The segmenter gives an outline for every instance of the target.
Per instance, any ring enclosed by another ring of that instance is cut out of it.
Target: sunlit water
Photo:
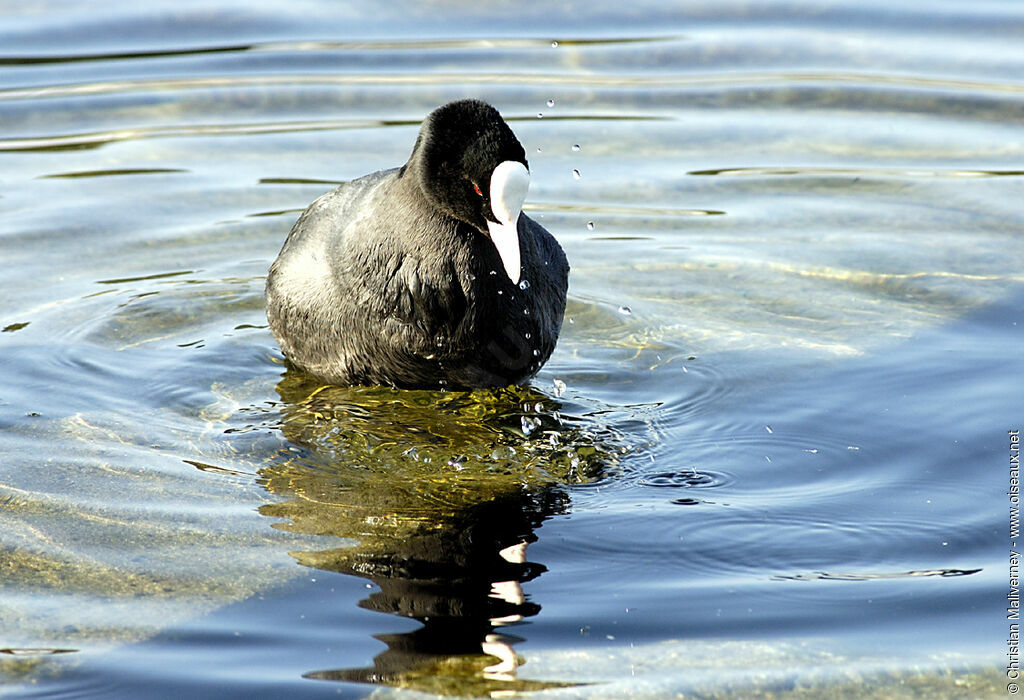
[[[1020,428],[1024,288],[1019,251],[1024,193],[1024,8],[1015,3],[859,3],[859,9],[783,3],[374,4],[371,8],[314,2],[39,3],[0,3],[0,648],[0,672],[14,694],[122,696],[417,695],[543,690],[542,697],[751,696],[820,690],[978,697],[1005,692],[1009,428]],[[323,387],[285,368],[262,314],[263,275],[300,210],[339,181],[405,162],[422,116],[442,102],[467,95],[495,103],[525,144],[534,179],[527,210],[559,238],[573,267],[564,336],[549,364],[526,388],[468,394]]]

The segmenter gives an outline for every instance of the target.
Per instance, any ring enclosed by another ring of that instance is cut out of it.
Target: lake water
[[[0,5],[0,677],[13,697],[418,697],[538,691],[535,697],[1005,697],[1008,655],[1010,432],[1023,422],[1024,279],[1019,245],[1024,235],[1024,5],[1014,2],[762,2],[376,3],[181,1],[80,3],[24,0]],[[534,178],[526,209],[560,240],[573,267],[564,333],[552,360],[527,387],[470,394],[321,386],[285,367],[263,316],[263,277],[300,210],[338,182],[406,161],[422,117],[443,101],[472,95],[503,112],[525,146]]]

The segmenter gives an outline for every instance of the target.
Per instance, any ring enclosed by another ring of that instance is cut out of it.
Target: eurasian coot
[[[269,273],[266,285],[267,314],[271,328],[289,362],[331,384],[463,389],[520,383],[533,376],[554,350],[564,314],[569,267],[563,250],[549,232],[520,211],[530,182],[525,150],[495,108],[478,100],[459,100],[439,107],[425,118],[408,163],[401,167],[377,172],[346,183],[315,200],[295,223]]]

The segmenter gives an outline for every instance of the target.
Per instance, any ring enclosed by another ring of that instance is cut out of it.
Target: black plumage
[[[401,168],[379,171],[342,185],[313,202],[294,225],[268,275],[266,287],[267,316],[273,332],[290,363],[330,383],[464,389],[520,383],[532,377],[553,352],[560,330],[565,306],[569,266],[563,251],[551,234],[519,210],[525,191],[527,161],[521,144],[494,108],[478,100],[461,100],[440,107],[425,118],[409,161]],[[503,202],[507,197],[511,211],[505,231],[514,245],[518,236],[518,262],[506,243],[499,254]]]

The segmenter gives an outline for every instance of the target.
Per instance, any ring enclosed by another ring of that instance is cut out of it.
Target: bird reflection
[[[284,519],[273,526],[297,532],[346,538],[339,548],[292,553],[302,565],[362,577],[373,583],[377,590],[359,603],[361,607],[417,620],[422,626],[408,633],[376,636],[387,646],[370,668],[316,670],[305,675],[315,679],[357,681],[415,688],[441,694],[485,694],[495,690],[526,690],[565,685],[516,679],[519,660],[512,646],[521,639],[509,632],[540,611],[521,586],[546,571],[543,565],[528,560],[527,548],[545,519],[567,510],[568,496],[564,485],[597,466],[595,449],[581,465],[580,451],[565,440],[547,440],[544,428],[558,428],[557,422],[534,409],[545,396],[521,388],[469,394],[311,386],[291,372],[277,388],[285,401],[281,426],[296,455],[265,467],[261,472],[263,485],[286,500],[260,508],[261,514]],[[529,406],[541,427],[528,437],[514,429],[522,423],[523,405]]]
[[[324,569],[361,576],[373,582],[378,590],[359,603],[363,608],[417,619],[423,626],[409,633],[377,636],[389,648],[376,657],[372,668],[316,672],[308,675],[315,678],[366,681],[402,684],[410,674],[441,666],[450,657],[486,654],[498,659],[479,670],[486,679],[512,681],[519,662],[511,646],[519,639],[502,631],[539,612],[540,606],[526,599],[521,584],[543,573],[544,566],[526,561],[526,545],[537,538],[532,532],[544,517],[563,508],[564,495],[553,489],[537,494],[503,494],[432,521],[422,521],[419,531],[400,541],[388,551],[361,554],[342,549],[312,557],[298,556],[300,561]],[[479,666],[479,658],[468,663],[469,667]]]

